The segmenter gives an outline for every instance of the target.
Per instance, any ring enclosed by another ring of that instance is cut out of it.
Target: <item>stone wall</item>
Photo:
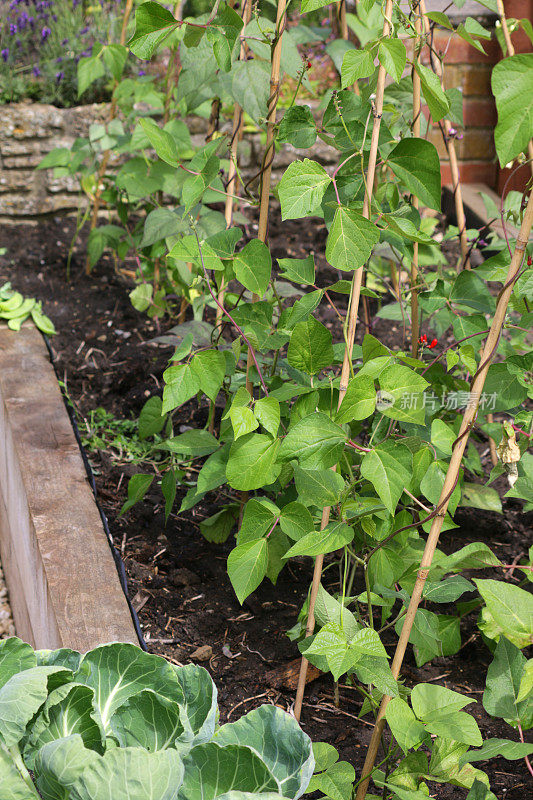
[[[71,177],[55,179],[51,170],[38,171],[34,169],[46,154],[57,147],[71,147],[76,137],[86,135],[90,123],[105,120],[107,107],[99,105],[82,106],[70,109],[60,109],[47,105],[32,103],[22,103],[1,106],[2,121],[0,127],[0,221],[5,223],[25,220],[34,220],[42,216],[57,213],[75,212],[79,202],[79,183]]]
[[[34,170],[47,153],[58,147],[71,147],[76,137],[86,136],[91,123],[105,121],[108,116],[108,106],[104,104],[63,109],[41,104],[22,103],[2,106],[3,123],[0,127],[0,223],[15,223],[24,220],[31,222],[48,215],[76,213],[79,206],[86,203],[85,194],[80,194],[78,181],[72,177],[54,178],[53,170]],[[336,153],[319,140],[311,150],[299,151],[289,145],[283,146],[276,155],[272,181],[277,182],[287,166],[297,158],[310,157],[327,166],[336,163]],[[258,172],[263,148],[260,134],[247,138],[240,150],[241,169],[245,178],[251,178]],[[205,143],[207,123],[201,118],[193,117],[188,122],[194,145],[199,146]],[[231,122],[227,121],[221,132],[231,133]]]

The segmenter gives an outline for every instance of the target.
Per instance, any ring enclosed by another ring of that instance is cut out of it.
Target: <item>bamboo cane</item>
[[[282,39],[286,23],[286,0],[278,0],[276,23],[276,33],[272,48],[271,61],[270,94],[268,102],[266,144],[263,159],[263,167],[261,175],[260,198],[260,207],[258,227],[258,240],[266,242],[268,227],[269,197],[270,193],[272,165],[274,156],[274,146],[276,123],[276,113],[280,84],[280,70]],[[253,387],[250,378],[250,371],[253,363],[250,351],[248,351],[246,376],[246,387],[251,395]],[[260,298],[254,293],[252,299],[256,303]]]
[[[238,194],[238,175],[237,171],[238,159],[238,150],[239,142],[242,137],[243,125],[243,113],[241,107],[236,103],[234,109],[231,144],[230,151],[230,161],[228,173],[227,193],[225,201],[225,218],[226,228],[230,228],[233,223],[234,196]],[[252,5],[251,0],[244,0],[242,15],[244,26],[245,28],[251,20]],[[246,57],[248,49],[244,40],[242,40],[240,50],[239,59],[243,61]],[[223,280],[219,289],[218,298],[222,306],[223,304],[225,290]],[[223,315],[221,310],[217,307],[216,321],[219,326]]]
[[[103,180],[111,154],[111,150],[106,150],[103,155],[99,170],[97,176],[95,192],[93,200],[93,205],[90,228],[90,233],[95,229],[97,222],[103,188]],[[124,12],[121,29],[120,40],[120,45],[125,45],[127,32],[127,28],[133,5],[133,0],[127,0]],[[116,116],[117,108],[116,98],[113,95],[108,122],[113,120]],[[89,256],[87,256],[85,267],[85,273],[90,274],[92,268],[90,262]],[[114,90],[118,84],[118,81],[114,81]]]
[[[346,41],[349,41],[349,35],[346,14],[346,0],[340,0],[338,8],[338,17],[340,28],[341,37]],[[360,95],[359,87],[357,81],[351,87],[356,95]]]
[[[507,23],[504,6],[503,0],[497,0],[497,9],[501,24],[504,36],[505,41],[507,46],[509,56],[515,55],[515,50],[511,38]]]
[[[369,220],[378,150],[378,145],[384,94],[386,73],[384,68],[380,65],[378,73],[369,160],[367,172],[363,215]],[[351,299],[348,314],[348,324],[344,357],[339,388],[339,408],[347,390],[349,377],[351,372],[351,362],[357,321],[361,287],[364,269],[359,266],[354,272],[352,283]],[[314,611],[321,578],[323,562],[323,554],[316,557],[310,596],[306,636],[312,635],[315,625],[315,618]],[[300,719],[302,705],[305,687],[308,663],[306,658],[302,657],[298,684],[293,713],[296,719]],[[393,0],[387,0],[384,14],[383,37],[387,37],[391,30],[391,19]],[[329,522],[331,507],[325,507],[322,514],[321,525],[321,531],[325,528]]]
[[[506,282],[500,294],[491,327],[483,349],[483,354],[479,368],[472,381],[470,392],[471,403],[467,407],[463,417],[458,437],[455,442],[445,480],[438,503],[439,513],[433,520],[419,568],[417,577],[391,667],[394,678],[398,678],[416,614],[422,595],[425,583],[437,545],[450,497],[457,483],[459,471],[470,432],[474,425],[487,373],[496,352],[514,283],[519,273],[533,223],[533,193],[531,191],[509,268]],[[356,800],[364,800],[374,766],[381,737],[385,723],[385,712],[391,697],[386,695],[382,699],[362,773],[364,777],[357,790]]]
[[[449,157],[456,214],[459,233],[462,261],[462,268],[471,269],[466,231],[466,217],[465,217],[457,155],[455,147],[455,140],[451,134],[452,126],[448,119],[443,119],[443,133],[445,144]],[[444,91],[444,77],[441,63],[430,48],[430,62],[435,73],[439,79]],[[426,33],[430,35],[430,24],[426,14],[425,0],[420,0],[419,7],[424,23]]]
[[[413,242],[413,257],[411,265],[411,350],[413,358],[418,358],[419,320],[418,289],[417,289],[419,265],[418,260],[418,242]],[[412,72],[413,92],[413,120],[412,129],[414,137],[420,137],[421,119],[421,87],[420,76],[414,67]],[[422,26],[420,3],[414,5],[414,23],[416,36],[415,45],[415,64],[419,64]],[[413,196],[413,205],[417,210],[419,206],[418,197]]]
[[[243,113],[239,104],[235,103],[232,128],[232,135],[230,147],[230,161],[228,173],[228,181],[226,189],[225,208],[225,216],[226,230],[233,226],[234,198],[238,193],[238,149],[239,143],[242,138],[243,126]],[[216,323],[214,327],[218,328],[222,324],[225,292],[225,283],[222,277],[218,292],[218,303],[216,311]],[[251,0],[244,0],[242,11],[243,27],[247,26],[251,19],[252,5]],[[209,431],[213,434],[215,422],[214,405],[212,401],[209,416]],[[242,39],[240,49],[239,60],[245,60],[248,50],[244,39]]]
[[[179,46],[170,52],[165,79],[166,90],[165,95],[163,122],[164,126],[169,120],[170,116],[170,109],[173,89],[178,79],[181,70],[179,50]],[[176,19],[181,19],[182,15],[182,9],[184,0],[177,0],[174,7],[173,14]]]

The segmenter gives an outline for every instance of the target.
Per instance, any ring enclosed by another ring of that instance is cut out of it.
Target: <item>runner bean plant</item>
[[[161,481],[167,518],[174,507],[178,480],[189,488],[178,510],[181,515],[221,488],[234,499],[199,526],[209,542],[233,541],[226,568],[241,604],[266,579],[273,582],[291,559],[314,559],[314,579],[290,636],[303,654],[294,714],[300,716],[308,663],[354,684],[364,697],[362,714],[374,714],[376,723],[362,774],[339,762],[333,748],[323,747],[321,766],[308,788],[334,800],[370,797],[416,800],[428,796],[430,782],[453,784],[471,799],[494,798],[487,775],[472,764],[496,756],[527,759],[533,751],[522,733],[533,726],[533,663],[521,652],[533,643],[532,553],[516,567],[524,576],[519,586],[503,580],[503,565],[485,542],[438,549],[441,532],[452,542],[458,506],[503,513],[494,480],[506,475],[507,496],[533,504],[533,456],[527,451],[533,430],[531,360],[527,345],[533,295],[531,185],[523,195],[504,192],[501,209],[489,208],[503,222],[504,238],[469,230],[449,227],[443,239],[462,243],[456,266],[444,258],[434,235],[442,190],[438,152],[426,136],[429,125],[443,124],[449,138],[463,125],[459,90],[443,90],[440,54],[432,52],[433,70],[419,58],[437,24],[480,50],[490,34],[471,17],[456,28],[445,13],[427,12],[423,3],[359,1],[356,15],[338,7],[345,37],[328,42],[328,50],[339,71],[340,87],[324,92],[312,105],[301,100],[311,62],[300,56],[295,43],[313,40],[304,16],[329,5],[321,0],[302,0],[299,27],[288,26],[290,5],[278,0],[275,23],[254,12],[246,26],[237,10],[219,2],[204,17],[180,19],[156,2],[139,5],[129,51],[147,61],[173,41],[181,61],[177,82],[158,95],[151,80],[118,82],[115,93],[129,127],[115,120],[62,159],[61,168],[79,170],[84,157],[94,175],[95,144],[128,156],[105,192],[119,219],[94,230],[89,241],[95,260],[110,241],[120,258],[133,251],[143,279],[131,297],[136,305],[158,315],[172,310],[172,294],[191,300],[194,316],[171,330],[176,346],[165,371],[162,397],[151,397],[139,416],[140,437],[164,436],[159,446],[175,459]],[[408,689],[401,678],[401,663],[410,644],[418,666],[461,649],[461,617],[477,612],[483,638],[494,654],[482,700],[486,712],[510,724],[509,738],[484,740],[474,717],[463,710],[472,699],[441,686],[421,682]],[[219,98],[219,110],[241,108],[266,142],[257,186],[244,183],[240,201],[258,209],[257,236],[244,235],[241,215],[223,215],[211,206],[227,198],[228,157],[241,180],[235,138],[214,134],[208,143],[192,144],[184,117]],[[497,105],[496,150],[501,167],[523,163],[532,137],[533,54],[507,56],[493,69],[492,86]],[[277,200],[282,220],[326,227],[325,260],[332,269],[317,274],[316,253],[273,259],[268,244],[268,219]],[[183,404],[205,396],[211,407],[206,428],[175,433]],[[400,331],[396,345],[382,343],[373,333],[370,304],[379,305],[377,316]],[[271,169],[277,145],[294,147],[294,159],[271,191]],[[129,481],[127,508],[143,497],[155,478],[141,473]],[[498,461],[487,480],[480,454],[491,438],[498,443]],[[277,107],[283,73],[293,77],[294,93],[282,112]],[[322,569],[339,564],[338,589],[323,587]],[[317,156],[317,139],[334,155],[335,167],[326,169]],[[470,256],[475,247],[488,247],[491,256],[476,268]],[[325,304],[333,310],[336,323],[328,328],[320,319]],[[164,97],[173,100],[172,119],[164,120]],[[144,114],[135,103],[144,98],[153,106]],[[348,26],[357,33],[358,47],[346,38]],[[389,645],[392,632],[397,638],[392,660]]]

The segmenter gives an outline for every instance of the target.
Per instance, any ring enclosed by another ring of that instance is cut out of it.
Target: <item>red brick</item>
[[[520,19],[526,18],[533,22],[533,0],[504,0],[504,5],[506,17]],[[533,51],[533,46],[529,38],[521,28],[512,33],[511,39],[516,53],[524,53]]]
[[[437,29],[434,34],[433,39],[433,49],[444,57],[444,63],[449,65],[454,64],[493,64],[497,62],[502,52],[496,39],[486,40],[480,40],[485,51],[485,55],[456,34],[452,34],[448,30]],[[428,63],[429,57],[429,52],[425,48],[421,55],[421,57],[424,63]]]
[[[458,159],[463,160],[488,161],[493,159],[495,152],[493,131],[489,128],[471,128],[464,131],[463,138],[455,140],[455,148]],[[440,159],[448,159],[447,151],[438,127],[432,130],[429,139],[436,146]]]
[[[497,121],[497,115],[495,103],[491,98],[478,99],[469,97],[464,100],[463,107],[463,113],[464,123],[466,127],[494,127]]]
[[[444,83],[446,89],[457,87],[462,89],[464,97],[473,96],[479,96],[483,97],[491,94],[491,78],[492,66],[480,64],[478,65],[452,65],[445,69],[444,74]]]
[[[497,167],[495,163],[487,162],[462,162],[459,164],[460,178],[462,183],[484,183],[492,188],[496,188]],[[448,162],[441,162],[441,175],[443,184],[452,184],[450,166]]]
[[[512,190],[521,192],[525,191],[527,185],[531,178],[531,168],[529,164],[525,164],[515,171],[507,169],[498,169],[498,176],[497,191],[501,194],[505,188],[506,193]]]

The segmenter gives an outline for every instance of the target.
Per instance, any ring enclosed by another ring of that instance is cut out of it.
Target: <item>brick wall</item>
[[[491,75],[494,65],[502,59],[502,53],[493,29],[493,39],[482,42],[487,55],[484,55],[456,35],[450,36],[450,31],[436,28],[433,45],[436,51],[445,54],[445,88],[459,87],[463,94],[463,110],[465,129],[461,139],[456,139],[456,150],[459,161],[461,180],[465,183],[484,183],[501,192],[510,171],[499,169],[494,146],[494,127],[497,121],[497,111],[491,89]],[[505,11],[508,18],[529,18],[533,23],[533,0],[504,0]],[[443,183],[451,183],[448,155],[439,128],[435,126],[430,138],[437,147],[441,159]],[[529,39],[523,30],[513,33],[512,40],[517,53],[531,52],[533,48]],[[506,189],[523,190],[531,171],[527,165],[513,176]],[[429,54],[427,50],[420,56],[426,65],[429,61]],[[481,20],[487,29],[494,24],[494,20]]]
[[[495,39],[484,42],[485,56],[455,34],[450,36],[450,31],[437,29],[434,35],[433,46],[437,52],[445,54],[445,65],[444,74],[445,88],[459,87],[463,94],[463,112],[465,128],[461,139],[457,138],[455,144],[460,166],[461,180],[466,183],[485,183],[492,187],[496,187],[497,177],[493,132],[497,117],[495,103],[490,88],[491,74],[493,66],[500,58],[499,45]],[[451,177],[448,156],[439,126],[435,126],[431,131],[430,139],[436,146],[440,156],[443,183],[451,183]],[[423,62],[428,64],[430,54],[425,50],[421,56]]]

